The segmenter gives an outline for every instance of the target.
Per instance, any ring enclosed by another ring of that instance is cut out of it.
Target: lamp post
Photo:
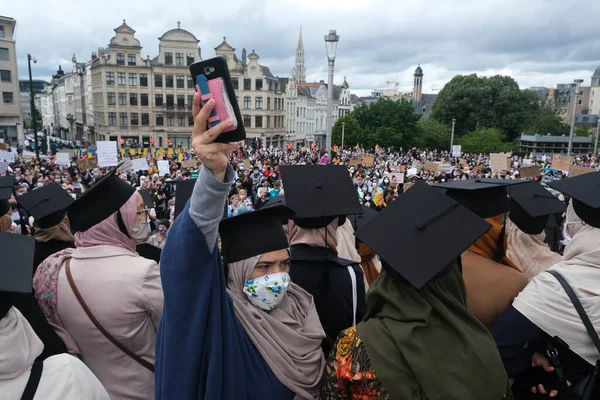
[[[456,120],[454,117],[452,120],[451,143],[450,150],[450,154],[452,154],[453,148],[454,137],[455,127]]]
[[[345,122],[342,122],[342,135],[341,150],[343,153],[344,145],[345,128]]]
[[[35,150],[37,159],[40,159],[38,139],[37,130],[37,118],[35,110],[35,102],[33,86],[32,77],[31,65],[31,61],[37,64],[37,59],[29,54],[28,55],[29,80],[30,86],[30,104],[31,108],[32,124],[34,136]]]
[[[575,84],[575,89],[573,107],[573,114],[571,123],[570,134],[568,145],[568,150],[567,155],[571,155],[572,151],[572,147],[575,128],[576,115],[577,105],[577,101],[579,89],[579,85],[584,81],[581,79],[575,79],[574,81],[576,85]]]
[[[598,144],[598,140],[600,131],[600,116],[598,119],[596,135],[594,149],[594,160],[597,161]]]
[[[329,73],[328,80],[327,114],[326,125],[326,150],[331,151],[333,108],[333,87],[334,65],[335,58],[339,37],[336,33],[336,30],[330,30],[328,35],[325,35],[324,40],[325,38],[328,60]]]

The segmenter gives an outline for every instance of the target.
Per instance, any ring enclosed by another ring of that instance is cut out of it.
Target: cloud
[[[523,87],[551,86],[582,77],[588,85],[593,70],[600,64],[600,25],[585,16],[599,15],[600,2],[548,0],[433,0],[421,1],[357,0],[225,0],[212,3],[184,0],[172,2],[149,0],[88,2],[28,0],[3,4],[3,13],[18,20],[17,45],[20,79],[27,77],[27,52],[35,55],[39,61],[34,67],[34,77],[48,79],[60,65],[69,72],[73,53],[80,62],[89,60],[92,52],[107,45],[124,17],[134,30],[143,47],[142,55],[156,56],[158,52],[158,37],[181,21],[181,26],[198,37],[204,58],[214,55],[214,49],[225,37],[240,55],[242,49],[255,50],[261,58],[260,62],[270,68],[273,74],[285,77],[292,71],[299,29],[302,24],[308,79],[327,80],[327,65],[324,36],[331,29],[337,29],[340,38],[335,69],[335,83],[341,83],[345,75],[354,92],[365,94],[376,88],[389,87],[387,81],[399,82],[400,89],[411,90],[414,69],[420,62],[424,71],[424,93],[434,92],[458,74],[477,73],[481,75],[509,74]]]

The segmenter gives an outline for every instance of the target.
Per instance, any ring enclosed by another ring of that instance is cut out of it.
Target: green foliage
[[[415,139],[413,146],[423,149],[432,149],[447,150],[450,148],[451,134],[451,127],[432,118],[422,119],[418,122],[419,134]]]
[[[342,117],[338,118],[334,125],[332,129],[332,144],[340,146],[342,145],[342,124],[345,123],[344,132],[344,148],[352,147],[356,146],[359,142],[363,135],[362,130],[360,126],[351,113]]]
[[[528,114],[523,129],[523,133],[530,134],[537,134],[546,135],[548,134],[556,136],[569,135],[570,131],[570,128],[554,110],[544,107],[539,107]]]
[[[580,126],[581,127],[576,127],[574,134],[576,136],[590,136],[590,132],[589,132],[588,128]]]
[[[506,135],[496,128],[490,128],[488,129],[479,129],[464,135],[458,139],[458,144],[462,145],[462,151],[468,153],[477,153],[481,152],[490,153],[509,151],[513,146],[511,143],[507,143]]]

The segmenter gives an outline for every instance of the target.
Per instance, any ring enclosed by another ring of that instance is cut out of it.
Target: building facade
[[[590,114],[600,114],[600,65],[594,72],[591,79],[590,95],[589,102]]]
[[[17,21],[12,18],[0,16],[0,92],[1,96],[0,103],[0,139],[12,146],[16,146],[24,141],[24,134],[22,120],[20,92],[16,53],[16,41],[15,32]]]
[[[568,154],[568,148],[569,136],[533,135],[528,135],[522,134],[520,140],[520,151],[536,155],[541,154],[556,154],[554,153],[564,154]],[[592,136],[574,136],[573,141],[573,146],[572,151],[576,154],[586,154],[593,151],[593,140]]]

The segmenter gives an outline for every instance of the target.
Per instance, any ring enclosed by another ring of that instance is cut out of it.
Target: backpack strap
[[[36,360],[32,365],[31,372],[21,399],[22,400],[33,400],[40,382],[41,377],[43,370],[43,361]]]

